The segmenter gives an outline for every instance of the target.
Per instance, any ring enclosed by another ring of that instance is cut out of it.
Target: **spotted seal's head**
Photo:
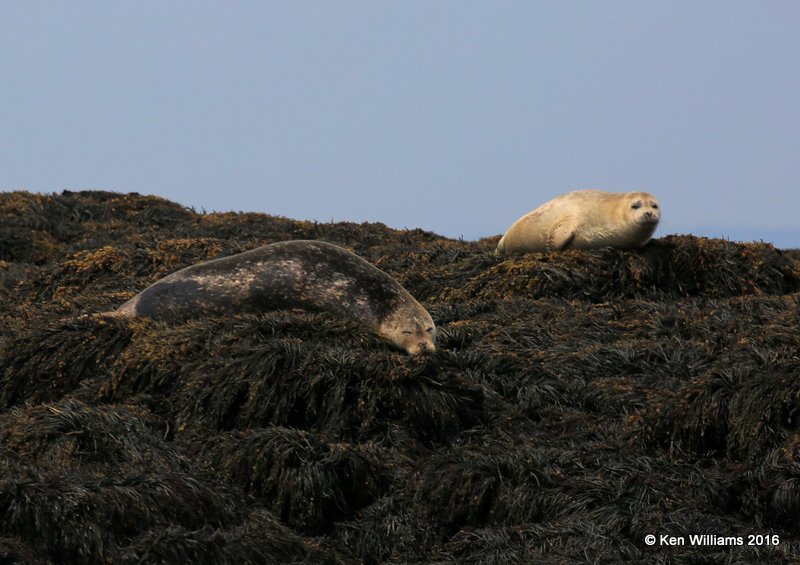
[[[390,341],[399,348],[404,350],[411,355],[427,354],[435,352],[436,327],[429,313],[415,300],[409,296],[410,300],[402,304],[384,319],[377,330],[379,334]]]

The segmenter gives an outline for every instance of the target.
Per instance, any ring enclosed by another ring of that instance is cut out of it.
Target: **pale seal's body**
[[[320,241],[297,240],[267,245],[245,252],[189,266],[159,280],[107,315],[119,317],[143,317],[166,320],[183,320],[227,313],[256,312],[298,308],[311,311],[325,311],[339,317],[355,321],[413,355],[435,351],[436,328],[430,314],[393,278],[362,258],[338,246]]]
[[[646,192],[615,193],[597,190],[580,190],[564,194],[553,199],[523,216],[510,227],[498,243],[496,254],[501,255],[538,251],[556,251],[566,249],[596,249],[606,247],[629,249],[643,246],[649,241],[660,219],[660,209],[658,199]]]

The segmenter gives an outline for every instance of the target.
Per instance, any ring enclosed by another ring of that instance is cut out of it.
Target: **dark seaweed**
[[[105,192],[67,192],[51,195],[0,193],[0,563],[498,563],[794,563],[800,559],[800,251],[673,234],[634,251],[606,250],[494,257],[495,237],[473,242],[450,240],[422,230],[393,230],[381,224],[315,223],[257,214],[201,214],[157,197]],[[322,239],[348,248],[396,278],[429,309],[439,329],[439,349],[432,357],[410,358],[354,324],[324,314],[293,311],[223,316],[187,322],[108,319],[91,315],[114,308],[162,276],[194,263],[290,239]],[[691,546],[688,535],[743,536],[744,546]],[[646,534],[685,536],[685,546],[645,545]],[[747,545],[749,534],[778,535],[778,545]]]

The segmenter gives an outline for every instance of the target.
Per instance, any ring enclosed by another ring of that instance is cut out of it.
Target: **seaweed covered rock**
[[[272,549],[271,563],[306,560],[311,563],[322,557],[311,544],[292,533],[263,511],[238,505],[242,495],[194,470],[189,460],[160,438],[164,423],[137,405],[93,407],[71,400],[7,413],[0,417],[2,456],[0,460],[0,524],[33,547],[43,547],[55,562],[97,562],[122,561],[132,554],[142,558],[166,552],[181,562],[199,562],[207,551],[220,554],[220,562],[234,562],[237,554],[258,556],[258,545]],[[236,548],[241,529],[251,528],[252,521],[257,520],[263,541],[252,531],[249,546]],[[193,543],[175,544],[173,537],[197,537],[201,538]]]
[[[790,563],[800,561],[800,384],[800,254],[761,243],[739,243],[682,235],[664,236],[639,249],[495,257],[496,237],[473,242],[448,239],[423,230],[393,230],[382,224],[316,223],[260,214],[200,213],[156,197],[105,192],[67,192],[51,195],[0,193],[0,561],[40,563],[562,563],[583,561],[669,563]],[[324,314],[292,311],[214,317],[186,322],[109,319],[92,315],[114,308],[156,280],[186,265],[289,239],[323,239],[352,250],[394,277],[428,308],[439,329],[439,349],[431,356],[411,359],[356,325]],[[742,536],[742,546],[690,545],[688,535]],[[659,533],[686,538],[683,546],[648,546],[644,536]],[[749,533],[778,537],[779,544],[747,545]]]
[[[723,297],[754,294],[785,294],[800,291],[800,274],[797,263],[769,244],[744,244],[690,236],[669,236],[650,243],[639,251],[608,249],[587,252],[575,250],[549,254],[535,253],[509,258],[476,273],[459,288],[448,288],[449,292],[443,295],[450,299],[465,300],[472,298],[510,299],[515,297],[536,298],[559,296],[599,301],[622,298],[648,298],[658,300],[688,296]]]
[[[258,498],[287,524],[301,531],[314,532],[322,531],[372,502],[390,487],[390,470],[380,456],[391,453],[367,444],[357,446],[340,442],[328,444],[313,434],[293,428],[270,427],[251,431],[220,434],[204,446],[211,468]]]

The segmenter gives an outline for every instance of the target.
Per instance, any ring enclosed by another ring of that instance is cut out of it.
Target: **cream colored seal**
[[[579,190],[560,195],[518,219],[506,232],[499,242],[496,252],[499,256],[536,251],[554,251],[566,249],[593,249],[612,247],[627,249],[641,247],[649,241],[655,230],[660,218],[660,208],[658,200],[652,195],[646,192],[615,193],[598,190]]]

